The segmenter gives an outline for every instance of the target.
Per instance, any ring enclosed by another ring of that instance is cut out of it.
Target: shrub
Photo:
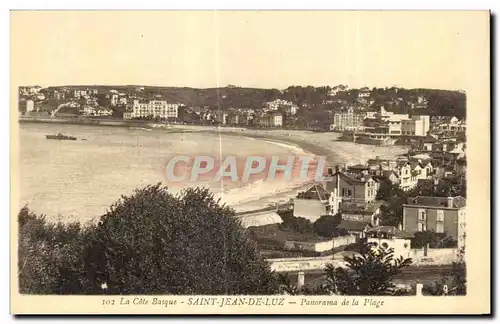
[[[334,216],[326,215],[319,218],[314,224],[314,230],[316,234],[323,237],[332,238],[339,235],[337,227],[340,223],[343,217],[339,214]]]
[[[250,240],[231,209],[220,205],[206,189],[189,189],[176,197],[159,184],[138,190],[132,196],[124,197],[112,206],[96,225],[82,226],[78,222],[65,225],[48,223],[43,216],[37,216],[24,207],[19,214],[19,283],[21,293],[42,294],[261,294],[276,293],[278,288],[268,264],[260,255],[255,244]]]
[[[63,224],[59,223],[55,224],[47,222],[44,215],[40,216],[30,212],[28,208],[24,206],[18,216],[19,228],[18,263],[19,293],[48,294],[67,294],[80,292],[87,283],[85,281],[82,256],[93,232],[92,224],[83,227],[78,223]]]

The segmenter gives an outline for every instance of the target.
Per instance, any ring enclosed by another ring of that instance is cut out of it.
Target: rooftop
[[[342,220],[338,226],[338,228],[344,229],[347,230],[361,231],[365,230],[366,227],[369,226],[369,223],[357,221],[348,220],[346,219],[342,219]]]
[[[341,207],[342,212],[349,213],[370,214],[372,214],[379,208],[384,204],[384,201],[375,201],[370,203],[342,202]]]
[[[392,226],[379,226],[377,227],[371,228],[366,231],[366,234],[374,234],[377,236],[380,234],[387,236],[393,236],[397,238],[413,238],[414,236],[413,234],[403,231],[397,229],[396,227]]]
[[[427,206],[434,207],[455,208],[462,208],[466,206],[466,199],[460,196],[452,197],[443,197],[421,196],[413,197],[408,198],[407,205],[412,205]],[[451,206],[448,205],[449,200],[450,198]]]
[[[329,196],[329,194],[325,188],[321,184],[317,183],[314,183],[308,190],[301,192],[297,195],[297,198],[301,199],[320,200],[328,200]]]
[[[348,169],[357,170],[367,170],[370,168],[366,166],[361,164],[357,164],[355,165],[349,166]]]
[[[414,169],[418,166],[422,167],[421,163],[420,162],[415,160],[411,160],[410,163],[412,169]]]

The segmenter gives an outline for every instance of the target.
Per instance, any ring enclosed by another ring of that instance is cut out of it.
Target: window
[[[423,232],[421,231],[426,231],[427,229],[426,224],[424,223],[419,222],[418,225],[418,231]]]
[[[425,221],[427,218],[426,211],[423,209],[419,209],[418,215],[419,215],[418,219],[421,221]]]
[[[444,222],[444,211],[442,210],[437,210],[437,216],[436,221],[439,222]]]

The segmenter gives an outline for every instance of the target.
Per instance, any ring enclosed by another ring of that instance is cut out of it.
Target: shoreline
[[[380,156],[387,158],[394,158],[407,152],[407,148],[403,146],[394,146],[388,147],[367,145],[338,141],[337,138],[341,135],[331,132],[319,132],[295,130],[268,130],[227,127],[180,125],[173,125],[171,131],[175,132],[175,128],[180,132],[206,133],[213,135],[218,135],[242,137],[286,145],[295,147],[307,154],[326,157],[328,167],[332,167],[336,165],[350,165],[358,163],[365,164],[368,159]],[[291,186],[285,189],[275,191],[267,195],[258,198],[240,202],[236,205],[228,204],[231,207],[239,214],[240,213],[250,217],[254,214],[259,214],[263,209],[268,208],[271,210],[272,206],[278,206],[287,202],[294,198],[298,192],[307,189],[315,180],[307,180],[302,183]],[[311,140],[311,135],[316,135],[313,140]]]
[[[362,159],[363,165],[368,158],[375,158],[373,152],[364,152],[368,149],[377,152],[390,150],[390,148],[336,141],[339,134],[332,132],[317,132],[301,130],[271,129],[254,129],[235,127],[224,127],[197,125],[174,124],[164,128],[158,127],[151,130],[161,133],[205,133],[213,135],[244,137],[259,141],[266,141],[272,144],[280,144],[293,147],[307,154],[326,157],[328,167],[336,165],[355,164],[356,160]],[[263,208],[277,207],[295,197],[298,191],[304,190],[314,182],[310,179],[300,183],[296,183],[285,188],[276,187],[263,195],[255,197],[248,197],[237,201],[238,191],[245,190],[245,186],[238,187],[233,194],[233,203],[229,198],[226,204],[234,209],[236,213],[244,213],[249,216],[261,212]],[[48,121],[37,119],[31,120],[18,120],[22,122],[32,123],[61,124],[93,126],[108,126],[121,127],[138,126],[135,120],[132,125],[122,120],[106,120],[107,124],[102,124],[103,120],[98,123],[92,120],[78,120],[56,119]],[[140,125],[151,125],[156,123],[139,121]],[[231,197],[231,192],[221,194]],[[394,153],[389,155],[394,157]],[[254,190],[258,194],[259,190]]]

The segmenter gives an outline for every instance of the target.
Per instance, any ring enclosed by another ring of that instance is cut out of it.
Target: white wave
[[[271,141],[267,140],[260,140],[263,142],[271,144],[285,148],[294,153],[298,154],[309,155],[313,155],[311,154],[306,152],[305,150],[298,146],[297,145],[280,142]]]

